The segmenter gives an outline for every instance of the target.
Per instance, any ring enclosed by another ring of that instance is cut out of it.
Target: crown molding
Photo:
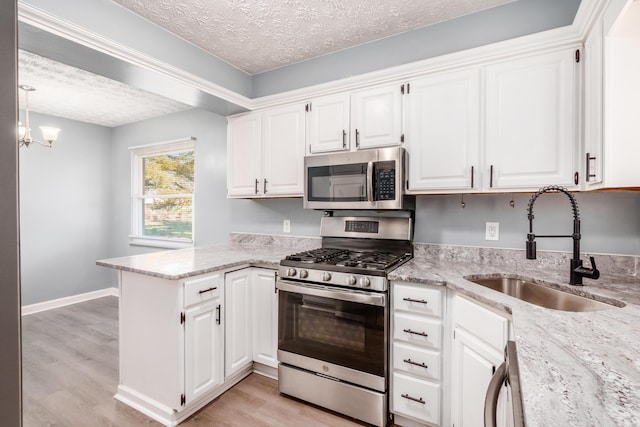
[[[88,30],[75,24],[52,15],[43,9],[18,1],[18,20],[50,33],[105,54],[143,68],[151,70],[197,89],[246,109],[252,109],[252,103],[251,99],[219,85],[138,51]]]
[[[490,44],[479,47],[342,79],[257,98],[249,98],[202,78],[99,35],[79,26],[51,15],[46,11],[18,1],[18,15],[20,21],[132,64],[152,70],[248,110],[264,109],[290,103],[305,102],[312,98],[379,85],[401,82],[427,74],[442,72],[469,66],[480,65],[522,55],[528,55],[555,49],[560,49],[581,44],[597,19],[611,0],[582,0],[573,23],[567,26]]]

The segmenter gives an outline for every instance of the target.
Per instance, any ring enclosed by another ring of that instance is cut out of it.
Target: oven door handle
[[[278,290],[307,295],[323,297],[333,299],[383,307],[386,305],[386,295],[372,292],[350,291],[346,291],[334,288],[318,285],[293,283],[280,280],[277,283]]]

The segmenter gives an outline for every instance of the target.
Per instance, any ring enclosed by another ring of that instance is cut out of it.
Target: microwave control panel
[[[395,177],[396,170],[394,161],[385,161],[383,162],[377,162],[375,166],[376,199],[381,201],[388,200],[396,200],[396,175]]]

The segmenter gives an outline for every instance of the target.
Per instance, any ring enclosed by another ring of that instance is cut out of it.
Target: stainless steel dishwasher
[[[504,390],[511,394],[508,400],[512,403],[506,412],[513,417],[513,424],[506,423],[515,427],[524,427],[525,425],[522,402],[518,361],[517,360],[516,343],[513,341],[508,341],[505,350],[505,360],[496,371],[489,384],[485,400],[485,427],[497,427],[497,410],[499,397],[504,385]]]

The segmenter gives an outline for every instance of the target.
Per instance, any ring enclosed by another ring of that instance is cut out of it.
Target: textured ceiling
[[[115,127],[192,108],[187,105],[141,90],[133,88],[128,85],[19,49],[19,83],[37,88],[29,96],[29,106],[31,111],[109,127]],[[24,108],[25,99],[24,92],[20,91],[20,108]]]
[[[515,0],[214,0],[113,0],[173,33],[211,53],[249,74],[259,73],[411,30],[451,19],[510,2]]]

